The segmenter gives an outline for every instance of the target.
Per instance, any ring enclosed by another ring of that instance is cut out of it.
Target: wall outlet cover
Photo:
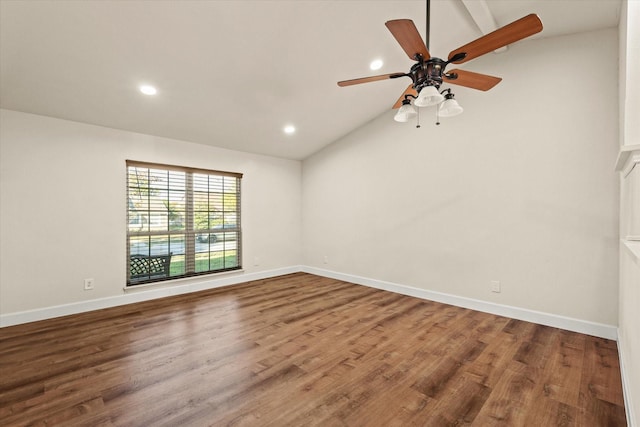
[[[491,281],[491,291],[496,293],[500,293],[501,291],[500,281]]]

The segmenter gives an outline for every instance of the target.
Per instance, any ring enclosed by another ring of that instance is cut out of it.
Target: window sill
[[[238,270],[233,270],[190,277],[181,278],[164,281],[142,284],[128,286],[124,286],[123,289],[125,293],[147,290],[152,289],[165,288],[190,285],[204,281],[212,280],[224,276],[232,275],[240,273],[244,273],[244,269],[236,269]]]

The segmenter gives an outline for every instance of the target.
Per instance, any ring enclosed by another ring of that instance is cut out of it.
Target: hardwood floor
[[[203,426],[247,425],[254,426],[443,426],[467,424],[477,426],[626,426],[616,342],[300,273],[267,280],[0,329],[0,424],[4,426],[24,425]]]

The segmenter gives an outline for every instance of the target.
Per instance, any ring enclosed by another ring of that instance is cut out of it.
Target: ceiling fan
[[[438,110],[440,116],[453,116],[461,113],[462,109],[454,99],[451,89],[439,90],[443,82],[484,91],[491,89],[500,82],[501,78],[459,69],[444,72],[448,64],[461,64],[537,33],[544,28],[537,14],[530,14],[481,37],[450,52],[447,60],[431,56],[428,47],[430,13],[430,0],[427,0],[427,21],[426,44],[422,39],[413,21],[409,19],[388,20],[385,24],[407,55],[416,62],[406,74],[400,72],[347,80],[338,82],[338,86],[342,87],[382,80],[409,77],[413,80],[394,105],[393,109],[400,108],[394,119],[401,122],[405,122],[417,113],[411,102],[416,106],[423,107],[443,103]]]

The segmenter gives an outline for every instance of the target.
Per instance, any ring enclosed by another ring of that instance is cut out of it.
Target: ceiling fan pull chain
[[[439,107],[440,106],[436,105],[436,123],[434,124],[439,125],[440,125],[439,116]]]
[[[420,112],[421,108],[417,107],[419,108],[416,108],[417,112],[417,121],[416,128],[420,128],[421,127],[420,124]]]

